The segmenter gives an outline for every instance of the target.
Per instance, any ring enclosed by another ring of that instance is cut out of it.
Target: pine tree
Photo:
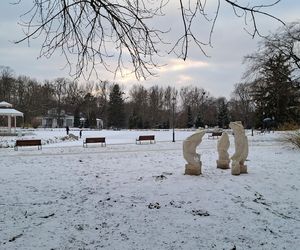
[[[79,108],[77,108],[79,107],[75,108],[74,115],[74,127],[79,127],[80,125],[80,119]]]
[[[253,97],[256,103],[256,109],[257,125],[262,125],[263,118],[274,118],[277,124],[281,124],[285,122],[297,121],[297,109],[294,108],[299,105],[299,101],[297,96],[299,92],[294,84],[291,79],[291,69],[289,64],[286,60],[282,55],[278,54],[268,59],[263,66],[260,71],[261,77],[254,83],[252,87],[253,91]]]
[[[227,104],[225,102],[225,98],[220,98],[218,104],[218,126],[221,128],[227,128],[229,123],[229,119],[228,110]]]
[[[193,121],[192,113],[191,108],[190,106],[187,106],[187,128],[192,128],[194,124]]]
[[[203,127],[204,127],[204,124],[200,110],[197,114],[195,122],[195,126],[196,128]]]
[[[97,126],[96,114],[94,110],[92,110],[89,114],[89,119],[90,117],[89,121],[90,123],[90,127],[94,128],[98,127]]]
[[[90,123],[88,118],[87,118],[84,123],[84,128],[89,128],[90,127]]]
[[[115,84],[112,88],[112,90],[109,96],[108,111],[108,123],[109,127],[122,128],[124,128],[125,124],[125,120],[124,103],[123,96],[122,98],[123,93],[120,89],[119,85]]]

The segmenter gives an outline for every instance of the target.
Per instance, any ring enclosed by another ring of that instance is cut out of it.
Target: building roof
[[[0,115],[9,116],[9,115],[12,116],[23,116],[23,113],[14,109],[10,108],[1,108],[0,106]]]
[[[1,102],[0,103],[0,108],[11,108],[12,106],[13,105],[7,102],[3,101]]]

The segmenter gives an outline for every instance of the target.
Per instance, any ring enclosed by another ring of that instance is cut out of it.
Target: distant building
[[[96,124],[97,128],[98,129],[103,129],[103,120],[98,118],[96,118],[97,126]]]
[[[58,115],[58,113],[56,109],[50,109],[52,110],[48,110],[47,115],[42,117],[39,117],[39,120],[41,120],[41,126],[45,128],[50,128],[63,127],[70,126],[68,127],[73,127],[74,121],[74,116],[69,114],[66,114],[64,110],[61,110],[60,115]]]
[[[99,118],[96,118],[96,129],[103,129],[103,120]],[[87,119],[82,117],[81,119],[80,117],[80,127],[85,127],[85,123]]]

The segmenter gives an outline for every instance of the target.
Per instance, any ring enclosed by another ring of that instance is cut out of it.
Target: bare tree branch
[[[155,69],[158,65],[155,59],[161,54],[160,47],[164,42],[161,37],[167,32],[162,30],[159,23],[154,23],[157,17],[164,15],[165,6],[172,3],[168,0],[115,0],[111,1],[107,0],[33,0],[33,7],[23,15],[20,25],[24,28],[25,36],[15,43],[19,43],[39,38],[43,38],[40,55],[49,59],[56,51],[60,51],[66,62],[66,67],[69,67],[70,74],[76,77],[84,76],[88,79],[93,72],[99,77],[99,64],[106,70],[115,74],[120,73],[124,76],[127,72],[134,73],[137,79],[144,78],[150,75],[154,75]],[[241,5],[238,1],[224,0],[215,0],[215,9],[212,14],[208,12],[208,2],[204,0],[179,0],[179,7],[182,24],[182,32],[175,31],[180,34],[168,53],[174,53],[179,57],[185,60],[191,47],[195,46],[206,56],[205,46],[212,46],[212,37],[220,12],[221,2],[228,4],[232,7],[235,16],[244,18],[246,26],[249,14],[252,29],[251,36],[260,35],[256,18],[260,15],[282,22],[282,21],[264,10],[281,2],[279,0],[267,5],[251,5],[251,1],[246,5]],[[208,39],[198,34],[199,24],[209,26]]]

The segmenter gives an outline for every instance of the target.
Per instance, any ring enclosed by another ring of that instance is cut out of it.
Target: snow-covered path
[[[44,146],[42,151],[26,147],[16,152],[9,148],[0,150],[0,249],[181,249],[247,249],[298,249],[300,245],[300,200],[299,196],[300,164],[299,151],[294,150],[276,141],[277,135],[265,135],[265,136],[250,138],[249,174],[238,176],[232,176],[229,170],[216,169],[216,140],[205,139],[199,150],[202,154],[203,176],[183,176],[185,162],[182,156],[182,142],[159,142],[149,145],[121,144],[109,145],[105,147],[93,146],[82,149],[81,144],[65,147],[61,146],[51,147]]]

